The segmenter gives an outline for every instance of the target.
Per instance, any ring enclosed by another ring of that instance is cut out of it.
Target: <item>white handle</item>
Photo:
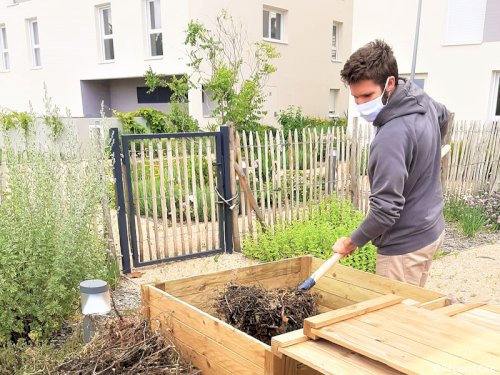
[[[311,276],[314,280],[316,282],[332,267],[343,257],[343,255],[339,253],[335,253],[335,254],[323,263]]]

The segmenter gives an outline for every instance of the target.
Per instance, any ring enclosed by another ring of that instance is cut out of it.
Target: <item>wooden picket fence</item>
[[[234,220],[241,238],[249,234],[256,235],[258,222],[251,204],[251,194],[254,197],[266,226],[271,228],[305,216],[316,205],[332,194],[341,199],[349,199],[355,207],[366,214],[369,209],[369,197],[370,193],[367,168],[372,134],[372,126],[355,118],[350,128],[305,129],[301,131],[286,134],[281,131],[260,134],[242,132],[235,135],[235,162],[243,167],[245,184],[250,191],[241,188],[241,180],[239,184],[239,221]],[[445,142],[451,144],[451,151],[442,160],[442,180],[444,193],[448,195],[462,195],[499,189],[500,169],[500,131],[498,121],[458,121],[451,123],[450,130]]]

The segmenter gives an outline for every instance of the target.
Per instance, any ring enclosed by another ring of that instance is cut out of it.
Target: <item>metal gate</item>
[[[228,204],[230,200],[229,153],[229,129],[223,126],[220,132],[179,133],[169,134],[149,134],[119,135],[117,127],[110,129],[111,148],[114,162],[118,216],[123,272],[128,273],[131,269],[130,257],[134,267],[138,267],[171,261],[215,254],[223,252],[232,252],[232,211]]]

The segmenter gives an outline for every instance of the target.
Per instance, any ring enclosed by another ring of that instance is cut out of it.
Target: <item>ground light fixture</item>
[[[80,284],[81,311],[84,316],[83,323],[83,334],[84,342],[89,343],[96,331],[95,317],[101,315],[107,315],[111,310],[111,299],[108,282],[98,279],[84,280]]]

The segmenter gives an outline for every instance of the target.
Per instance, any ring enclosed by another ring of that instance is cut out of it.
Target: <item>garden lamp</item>
[[[82,313],[84,316],[83,326],[84,342],[89,343],[96,329],[92,316],[95,315],[103,315],[109,313],[111,310],[111,298],[108,284],[106,281],[95,279],[90,280],[86,280],[80,283],[81,309]]]

